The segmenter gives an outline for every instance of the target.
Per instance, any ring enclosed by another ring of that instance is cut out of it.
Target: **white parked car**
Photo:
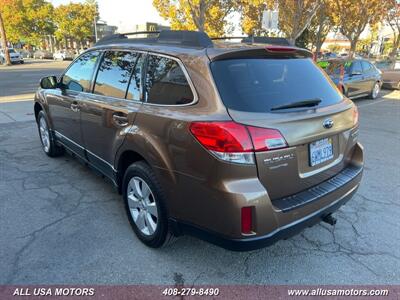
[[[61,51],[56,52],[53,56],[54,60],[73,60],[74,58],[74,54],[70,51],[61,50]]]
[[[8,48],[9,53],[11,61],[11,63],[18,63],[23,64],[24,62],[24,61],[21,54],[16,51],[12,48]],[[5,53],[4,49],[0,49],[0,64],[4,64],[5,62]]]

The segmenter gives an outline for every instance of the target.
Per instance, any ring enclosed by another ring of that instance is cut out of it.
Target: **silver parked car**
[[[53,53],[49,52],[51,51],[42,50],[38,50],[34,52],[33,57],[35,59],[53,59]]]
[[[14,48],[8,48],[8,50],[10,57],[11,63],[16,63],[23,64],[24,62],[24,61],[21,54],[13,49]],[[4,49],[0,49],[0,64],[4,64],[5,62],[5,53]]]

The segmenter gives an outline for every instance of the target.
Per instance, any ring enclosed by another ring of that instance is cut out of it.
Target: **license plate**
[[[321,140],[313,142],[309,145],[310,163],[312,167],[323,163],[334,158],[332,139],[330,138],[326,138]]]

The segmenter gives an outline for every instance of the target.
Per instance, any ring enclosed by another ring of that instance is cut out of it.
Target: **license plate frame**
[[[320,140],[310,143],[308,149],[309,147],[309,164],[312,168],[313,167],[323,164],[325,162],[332,160],[334,157],[334,153],[333,142],[332,138],[325,138]]]

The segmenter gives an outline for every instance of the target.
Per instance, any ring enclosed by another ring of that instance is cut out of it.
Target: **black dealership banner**
[[[238,299],[351,299],[400,299],[400,285],[390,285],[386,286],[382,285],[315,286],[255,285],[188,286],[146,285],[133,285],[121,286],[105,285],[69,286],[65,285],[53,286],[39,285],[35,286],[29,285],[16,285],[10,286],[4,285],[0,287],[0,300],[21,299],[57,299],[62,300],[89,299],[93,300],[102,299],[120,299],[124,300],[143,299],[225,299],[233,300]]]

